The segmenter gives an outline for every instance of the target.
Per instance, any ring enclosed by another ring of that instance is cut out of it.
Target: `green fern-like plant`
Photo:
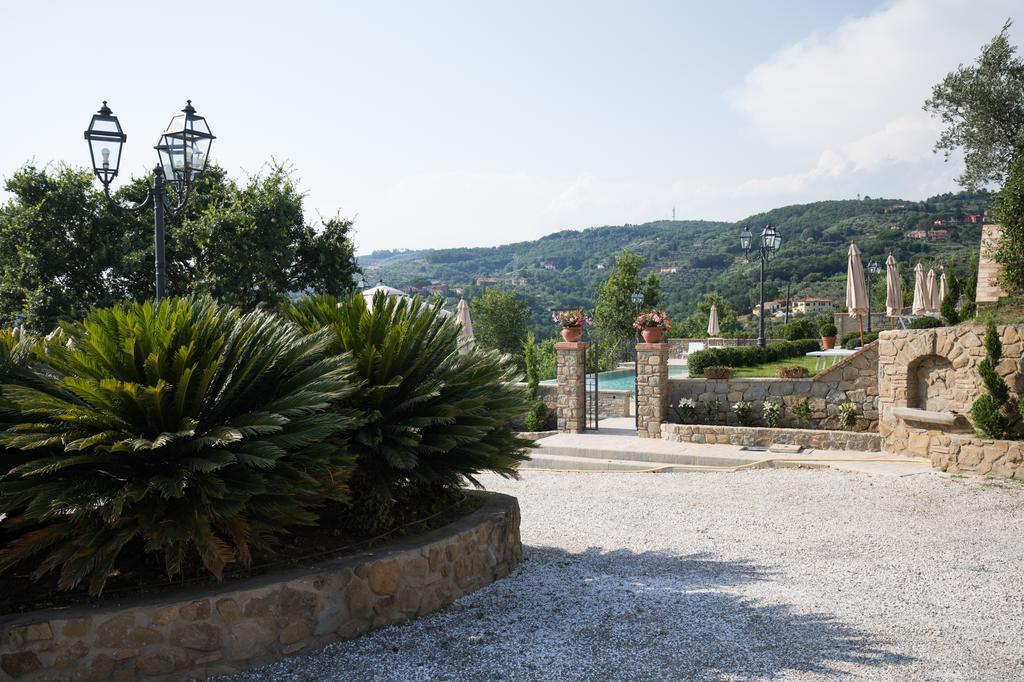
[[[525,391],[511,384],[519,378],[513,366],[497,352],[476,349],[461,355],[457,351],[458,326],[454,319],[443,317],[440,305],[427,305],[421,300],[379,296],[370,305],[357,293],[345,301],[322,295],[298,300],[284,309],[287,317],[311,333],[326,328],[332,336],[334,352],[350,354],[363,387],[344,403],[368,416],[352,437],[352,448],[358,456],[357,480],[353,480],[354,495],[360,495],[362,485],[392,490],[403,485],[455,487],[468,480],[476,484],[475,475],[486,471],[514,477],[518,463],[525,459],[530,442],[516,437],[509,424],[523,415],[531,406]]]
[[[352,459],[344,453],[344,433],[358,425],[357,413],[334,407],[352,394],[351,362],[331,351],[332,339],[325,333],[311,335],[267,312],[242,313],[209,300],[176,299],[92,310],[83,322],[63,325],[58,336],[37,344],[34,359],[44,368],[30,381],[9,381],[2,388],[3,400],[15,416],[13,428],[0,434],[4,465],[0,469],[0,511],[12,540],[0,551],[0,571],[34,562],[34,576],[59,572],[59,588],[72,589],[85,580],[92,595],[101,592],[109,576],[129,565],[159,560],[169,577],[203,567],[218,578],[227,564],[250,561],[253,549],[272,549],[275,539],[293,525],[315,523],[317,509],[328,500],[344,500]]]

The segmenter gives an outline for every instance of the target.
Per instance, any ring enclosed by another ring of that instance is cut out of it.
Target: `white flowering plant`
[[[676,413],[679,419],[680,423],[684,424],[695,423],[697,414],[696,402],[690,398],[681,398],[675,408]]]
[[[782,409],[781,403],[777,401],[765,401],[762,407],[762,418],[764,423],[767,427],[774,428],[778,427],[781,419]]]
[[[752,410],[753,404],[749,401],[738,401],[732,405],[733,411],[739,423],[744,426],[750,426],[752,423]]]

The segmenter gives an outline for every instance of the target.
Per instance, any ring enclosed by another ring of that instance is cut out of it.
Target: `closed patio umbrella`
[[[710,311],[707,332],[709,337],[717,337],[720,332],[717,305],[713,304]]]
[[[848,252],[848,266],[846,296],[846,304],[850,317],[857,317],[860,325],[861,344],[863,347],[863,316],[869,312],[867,301],[864,271],[860,253],[855,244],[852,240]]]
[[[898,264],[892,254],[890,253],[886,261],[886,310],[887,314],[891,319],[903,314],[903,300],[902,285],[900,277]]]
[[[921,315],[925,313],[928,302],[924,271],[922,266],[919,262],[915,267],[915,278],[914,295],[911,311],[913,315]]]
[[[934,269],[929,269],[926,282],[926,313],[936,313],[938,309],[938,289],[936,277]]]
[[[475,342],[469,306],[464,299],[461,297],[457,308],[456,319],[461,325],[459,336],[458,349],[460,353],[467,353],[475,347]]]

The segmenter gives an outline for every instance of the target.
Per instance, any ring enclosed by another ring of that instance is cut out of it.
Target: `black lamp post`
[[[781,245],[781,233],[769,222],[764,228],[761,235],[761,243],[757,250],[757,255],[760,261],[759,288],[759,322],[757,344],[762,347],[766,346],[765,333],[765,308],[764,289],[765,269],[768,261]],[[752,243],[752,234],[748,227],[744,227],[740,237],[740,243],[745,255],[749,261]]]
[[[633,399],[634,407],[635,427],[638,427],[639,421],[639,417],[637,408],[638,386],[638,375],[639,371],[638,362],[638,354],[636,350],[636,343],[639,343],[639,334],[635,332],[635,337],[633,346],[634,350],[634,392]],[[644,298],[643,293],[639,291],[635,291],[631,295],[630,299],[634,306],[635,312],[635,318],[639,316]]]
[[[871,301],[873,280],[881,273],[882,269],[881,265],[877,261],[873,260],[868,263],[865,270],[868,309],[867,322],[867,331],[872,332],[872,322],[871,318],[872,310],[872,306]]]
[[[182,113],[174,116],[162,134],[155,148],[158,153],[159,163],[154,169],[152,185],[148,186],[146,198],[135,206],[123,206],[114,201],[109,192],[109,186],[118,173],[122,147],[127,139],[117,118],[104,101],[100,110],[94,115],[84,135],[89,145],[94,172],[104,186],[104,193],[112,207],[118,211],[134,213],[140,212],[152,204],[154,209],[155,268],[156,302],[165,297],[166,285],[166,264],[164,238],[164,215],[166,210],[173,217],[179,214],[187,202],[193,182],[205,171],[208,161],[210,148],[214,139],[204,117],[197,115],[189,100]],[[167,191],[167,184],[174,190],[175,200],[171,200]]]

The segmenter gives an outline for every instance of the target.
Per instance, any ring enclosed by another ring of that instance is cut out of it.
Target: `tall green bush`
[[[954,270],[950,269],[947,292],[940,305],[940,313],[948,325],[957,325],[961,319],[957,306],[962,292],[962,285]]]
[[[308,334],[268,312],[241,313],[208,300],[171,299],[159,304],[132,304],[92,310],[82,322],[62,325],[60,334],[35,346],[33,360],[39,367],[27,370],[24,347],[5,341],[5,362],[13,358],[21,373],[5,370],[2,400],[14,427],[0,434],[5,466],[0,469],[0,510],[10,540],[0,552],[0,571],[32,563],[35,578],[56,571],[63,590],[87,580],[90,593],[100,593],[110,575],[142,561],[159,562],[170,577],[202,566],[217,577],[229,563],[250,561],[252,549],[271,549],[276,537],[293,525],[315,523],[318,509],[328,500],[344,500],[352,459],[345,453],[343,436],[359,422],[352,410],[329,409],[352,394],[351,363],[332,352],[328,334]]]
[[[1015,293],[1024,292],[1024,134],[1020,134],[1018,142],[1014,149],[1013,159],[1010,164],[1005,185],[996,197],[994,209],[994,214],[1002,229],[993,257],[1000,265],[999,282],[1009,291]]]
[[[1008,436],[1010,421],[1008,414],[1009,388],[996,369],[1002,355],[1002,345],[995,323],[990,321],[987,326],[984,343],[987,356],[979,363],[978,371],[987,393],[976,399],[970,410],[973,425],[980,435],[987,438],[1000,439]]]
[[[507,424],[521,417],[529,408],[526,392],[512,385],[519,377],[507,359],[494,351],[477,349],[461,356],[455,349],[459,328],[454,319],[442,317],[440,306],[428,306],[418,299],[412,300],[380,297],[369,306],[359,293],[345,300],[319,295],[298,300],[285,309],[286,316],[311,333],[326,328],[331,335],[333,352],[350,354],[363,388],[349,396],[344,405],[360,410],[367,417],[353,435],[352,447],[359,461],[353,488],[368,487],[385,507],[403,485],[460,487],[466,479],[476,484],[475,475],[488,470],[512,478],[518,463],[526,458],[527,441],[517,438]]]

